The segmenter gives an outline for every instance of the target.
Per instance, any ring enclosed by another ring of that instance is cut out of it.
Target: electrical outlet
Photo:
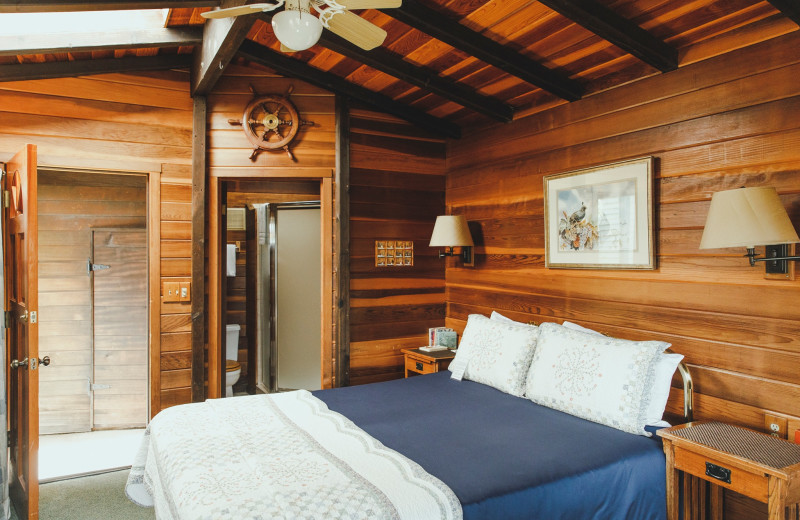
[[[767,413],[765,416],[765,430],[772,436],[784,439],[787,439],[788,422],[787,418]]]

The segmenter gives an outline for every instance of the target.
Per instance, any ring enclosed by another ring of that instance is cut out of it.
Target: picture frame
[[[643,157],[564,173],[545,176],[543,180],[545,225],[545,268],[593,269],[655,269],[653,191],[653,157]]]

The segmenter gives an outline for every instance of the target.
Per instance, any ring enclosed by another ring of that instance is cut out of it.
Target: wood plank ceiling
[[[58,42],[0,38],[0,81],[127,70],[188,66],[195,52],[193,91],[202,94],[211,90],[219,70],[232,60],[257,62],[288,76],[295,76],[362,101],[450,137],[478,131],[492,121],[506,121],[701,60],[799,29],[800,9],[796,0],[405,0],[401,9],[359,11],[361,16],[388,31],[385,45],[367,53],[325,30],[319,43],[306,51],[283,55],[271,28],[268,13],[242,17],[232,24],[213,26],[199,15],[219,2],[205,0],[161,2],[85,2],[0,0],[0,12],[86,10],[156,6],[171,8],[166,29],[129,35],[87,35]],[[223,6],[242,4],[241,0],[223,0]]]

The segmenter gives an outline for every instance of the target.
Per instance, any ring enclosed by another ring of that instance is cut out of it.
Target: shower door
[[[268,255],[270,286],[268,303],[270,327],[270,372],[275,375],[270,382],[270,391],[293,389],[317,390],[321,388],[321,228],[319,201],[274,204],[268,204]]]

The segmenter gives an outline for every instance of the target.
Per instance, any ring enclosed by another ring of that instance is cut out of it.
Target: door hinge
[[[12,319],[12,312],[10,311],[4,311],[3,328],[8,329],[11,327]]]
[[[9,208],[10,206],[10,192],[7,190],[3,190],[3,192],[2,203],[4,208]]]
[[[12,439],[11,432],[9,429],[7,432],[7,446],[10,447],[11,445]]]
[[[91,275],[92,272],[101,270],[110,269],[111,265],[101,264],[94,264],[91,259],[87,259],[87,275]]]

